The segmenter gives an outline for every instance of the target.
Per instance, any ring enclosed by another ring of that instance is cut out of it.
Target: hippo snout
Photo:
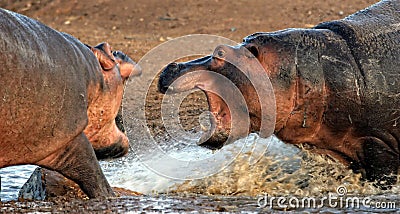
[[[120,69],[121,75],[125,78],[129,77],[130,76],[139,76],[142,74],[142,70],[140,66],[133,61],[130,57],[121,51],[113,51],[112,54],[120,65]]]
[[[190,90],[196,88],[202,88],[198,86],[205,85],[205,82],[208,82],[207,77],[203,75],[194,74],[196,75],[189,75],[193,71],[205,71],[210,69],[210,65],[213,59],[213,57],[209,55],[198,59],[182,63],[177,63],[173,62],[166,66],[160,75],[158,83],[158,91],[165,94],[168,91],[172,93],[176,93]],[[173,84],[173,87],[170,86]]]
[[[166,92],[173,81],[176,79],[180,72],[179,72],[182,66],[179,64],[174,62],[167,65],[167,66],[163,71],[160,76],[160,80],[158,83],[158,90],[162,93],[166,93]]]

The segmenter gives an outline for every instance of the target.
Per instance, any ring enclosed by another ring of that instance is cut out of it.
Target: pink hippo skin
[[[115,196],[101,170],[93,148],[95,148],[97,155],[102,158],[118,157],[127,153],[129,146],[127,137],[116,127],[115,120],[122,101],[124,82],[131,75],[139,75],[140,71],[132,60],[121,52],[111,52],[110,46],[106,43],[93,47],[86,46],[71,36],[54,30],[33,19],[0,8],[0,168],[14,165],[27,164],[35,164],[59,172],[77,183],[90,198]]]

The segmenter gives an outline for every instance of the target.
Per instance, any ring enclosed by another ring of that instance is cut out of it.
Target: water
[[[13,166],[0,169],[1,184],[1,188],[0,197],[1,201],[5,201],[16,200],[18,196],[18,191],[27,180],[30,176],[36,167],[37,166],[31,165],[24,165],[20,166]]]
[[[250,165],[253,160],[254,156],[245,155],[255,144],[246,144],[246,140],[242,140],[222,148],[218,155],[219,159],[210,159],[209,157],[215,155],[210,150],[196,146],[187,146],[180,149],[171,150],[166,154],[156,155],[150,152],[148,156],[140,159],[136,157],[132,153],[127,157],[120,159],[107,162],[102,162],[101,165],[111,185],[124,188],[129,189],[147,194],[156,193],[166,193],[172,191],[176,191],[177,186],[178,187],[194,179],[186,179],[189,177],[193,178],[196,175],[203,175],[209,172],[211,176],[223,169],[227,163],[222,161],[234,159],[240,150],[244,156],[237,160]],[[279,161],[272,166],[276,167],[280,167],[282,171],[291,172],[295,171],[300,168],[301,150],[293,146],[285,144],[275,138],[267,139],[258,139],[259,144],[266,146],[268,145],[268,151],[264,154]],[[188,164],[179,168],[167,161],[165,155],[182,160],[199,160],[197,164]],[[145,158],[148,158],[165,170],[164,175],[147,166],[150,166],[142,161],[149,161]],[[207,176],[200,179],[196,179],[193,181],[201,181],[210,177]],[[249,139],[254,139],[254,135],[250,135]],[[216,161],[221,161],[217,165]],[[177,178],[179,174],[182,178]]]
[[[108,180],[112,186],[120,187],[133,190],[146,194],[157,193],[164,193],[175,190],[176,186],[187,182],[187,180],[168,177],[148,168],[142,161],[145,158],[139,159],[134,152],[130,152],[128,156],[114,160],[100,162],[102,168]],[[216,164],[211,161],[215,161],[208,158],[216,154],[209,150],[198,146],[186,146],[179,149],[172,149],[166,154],[156,155],[150,152],[146,158],[158,164],[162,163],[162,167],[172,172],[184,169],[177,169],[173,164],[165,162],[165,155],[172,157],[172,158],[186,161],[195,159],[200,160],[199,170],[204,169],[208,171],[217,171],[221,170],[223,164],[219,164],[215,169],[210,169]],[[18,196],[18,191],[30,176],[33,171],[36,167],[35,165],[25,165],[21,166],[14,166],[0,169],[1,183],[1,191],[0,195],[2,201],[16,200]],[[300,168],[300,156],[295,157],[300,154],[300,150],[293,146],[285,144],[276,139],[272,138],[267,140],[261,139],[257,139],[259,143],[265,146],[269,146],[266,154],[277,159],[283,159],[280,163],[282,167],[289,171],[293,171]],[[253,143],[244,148],[247,140],[242,140],[232,144],[228,145],[221,150],[219,156],[228,159],[233,159],[237,155],[238,151],[245,153],[252,149]],[[253,142],[257,135],[250,135],[248,139]],[[289,163],[287,158],[293,158],[294,162]],[[184,174],[191,170],[186,168]],[[253,159],[248,159],[249,164]],[[217,161],[223,161],[222,159]]]
[[[234,161],[227,166],[221,168],[218,172],[202,178],[188,180],[169,177],[164,176],[172,171],[182,171],[193,176],[190,167],[200,167],[213,172],[222,165],[215,162],[223,159],[209,159],[216,154],[197,146],[185,146],[181,147],[174,145],[182,142],[176,142],[170,147],[180,149],[172,149],[161,155],[149,152],[147,157],[139,157],[132,151],[127,157],[110,161],[102,161],[101,165],[106,176],[111,185],[141,192],[147,195],[137,198],[124,198],[111,200],[114,205],[125,204],[124,207],[134,206],[128,209],[139,211],[177,211],[181,210],[192,211],[200,211],[204,209],[214,211],[226,211],[230,212],[245,211],[255,212],[277,210],[292,210],[312,212],[371,211],[378,210],[368,204],[352,207],[339,204],[340,200],[344,202],[346,198],[355,197],[361,201],[385,203],[386,207],[380,211],[393,212],[399,207],[400,203],[399,195],[400,191],[400,185],[394,186],[391,190],[385,191],[377,189],[370,183],[360,180],[360,175],[353,173],[341,164],[323,156],[308,153],[294,146],[285,144],[275,138],[265,139],[259,139],[256,134],[225,147],[219,152],[218,156],[229,160],[233,157]],[[19,189],[29,177],[35,166],[18,166],[5,168],[0,170],[2,191],[1,196],[2,201],[15,200]],[[300,203],[303,198],[316,200],[314,208],[299,204],[296,208],[283,208],[278,206],[277,201],[278,196],[289,200]],[[189,165],[185,168],[176,168],[169,162],[165,162],[165,155],[181,160],[200,160],[198,165]],[[165,166],[164,175],[149,167],[148,160]],[[324,197],[332,197],[337,201],[337,206],[332,206],[326,201],[320,201]],[[339,195],[339,188],[345,188],[346,195]],[[396,203],[396,208],[388,207],[392,202]],[[49,210],[57,204],[47,204]],[[78,206],[86,206],[81,204],[71,204],[71,207]],[[186,173],[174,174],[181,176]],[[257,148],[263,150],[257,152]],[[238,156],[237,151],[241,151]]]

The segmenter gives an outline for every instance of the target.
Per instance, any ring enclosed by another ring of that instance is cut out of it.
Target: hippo
[[[268,137],[260,126],[262,119],[260,101],[267,97],[257,97],[249,79],[227,59],[235,58],[241,66],[250,67],[257,63],[261,64],[261,69],[250,71],[252,76],[267,73],[273,88],[276,104],[276,117],[272,133],[285,142],[291,144],[304,144],[312,151],[322,154],[326,154],[343,163],[351,169],[383,189],[389,188],[396,183],[399,166],[400,118],[400,35],[400,0],[384,0],[343,19],[321,23],[312,28],[302,29],[287,29],[274,32],[255,33],[244,38],[243,42],[236,46],[221,45],[217,47],[212,55],[181,63],[171,63],[162,70],[158,84],[158,88],[161,93],[176,93],[195,88],[201,89],[206,84],[213,84],[213,78],[208,74],[185,78],[185,75],[202,70],[217,73],[232,81],[242,94],[247,103],[248,115],[251,121],[249,127],[240,127],[245,131],[239,136],[232,137],[233,140],[247,135],[251,132],[265,133],[260,137]],[[209,108],[212,113],[210,117],[211,123],[215,123],[212,135],[197,144],[213,149],[217,149],[230,142],[227,137],[230,133],[232,116],[238,108],[228,109],[226,103],[220,98],[230,96],[222,93],[221,97],[204,90],[207,97]]]
[[[0,8],[0,120],[0,168],[14,165],[33,164],[58,172],[77,183],[89,198],[115,196],[100,167],[96,155],[100,158],[110,158],[122,156],[127,153],[129,146],[128,140],[124,133],[118,129],[115,120],[122,101],[124,82],[132,75],[139,75],[140,71],[132,60],[125,54],[119,51],[113,51],[108,43],[102,43],[94,47],[86,45],[69,35],[52,29],[37,21],[16,13]]]

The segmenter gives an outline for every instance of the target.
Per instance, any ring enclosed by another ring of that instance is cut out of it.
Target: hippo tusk
[[[205,126],[202,124],[200,124],[201,129],[203,132],[207,132],[209,129]]]

